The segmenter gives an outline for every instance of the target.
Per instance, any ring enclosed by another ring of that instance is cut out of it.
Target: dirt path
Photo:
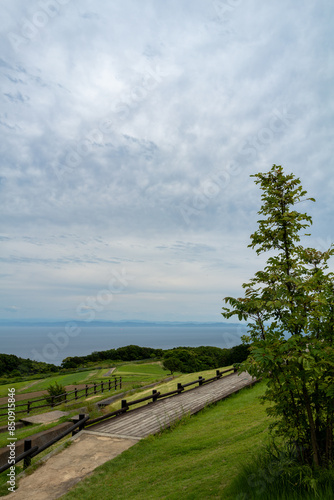
[[[40,380],[36,380],[33,382],[24,387],[23,387],[17,392],[20,392],[29,388],[38,383],[42,381],[44,379],[38,379]]]
[[[98,466],[114,458],[121,453],[138,442],[136,439],[126,439],[103,436],[85,434],[85,430],[76,436],[70,446],[59,453],[54,454],[33,473],[22,478],[19,482],[19,487],[14,493],[10,493],[6,498],[16,500],[52,500],[57,499],[63,495],[78,482],[88,475]]]
[[[113,372],[116,368],[114,367],[113,368],[112,367],[109,371],[102,376],[106,377],[112,374]]]

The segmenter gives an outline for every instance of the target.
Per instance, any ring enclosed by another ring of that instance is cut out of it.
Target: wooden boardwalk
[[[208,404],[219,401],[245,387],[252,385],[256,381],[249,374],[245,372],[239,375],[237,373],[226,376],[218,380],[184,392],[174,396],[156,401],[134,410],[131,410],[124,414],[96,424],[89,427],[83,432],[88,433],[121,438],[135,439],[139,440],[151,434],[157,433],[163,429],[168,427],[173,423],[187,414],[192,414],[196,413],[202,409]]]

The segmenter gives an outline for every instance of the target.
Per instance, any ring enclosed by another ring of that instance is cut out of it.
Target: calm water
[[[29,326],[23,327],[12,326],[10,327],[0,326],[0,353],[13,354],[21,357],[58,364],[66,357],[73,356],[87,355],[93,352],[115,348],[132,344],[141,346],[166,349],[181,346],[195,346],[207,345],[228,348],[241,343],[240,337],[246,333],[245,327],[230,325],[222,327],[210,326],[199,326],[195,327],[183,326],[155,327],[157,326],[95,327],[90,326],[68,328],[62,327]]]

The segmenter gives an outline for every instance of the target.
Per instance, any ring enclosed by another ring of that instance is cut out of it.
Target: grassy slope
[[[130,381],[135,384],[138,382],[138,384],[144,385],[167,377],[168,372],[162,368],[162,362],[154,362],[152,363],[130,363],[122,365],[117,367],[113,374],[122,377],[123,382],[128,382]]]
[[[85,371],[67,374],[59,374],[43,379],[41,376],[39,381],[29,380],[21,382],[11,383],[4,384],[0,386],[0,397],[5,397],[8,393],[8,388],[15,388],[17,394],[28,393],[47,389],[50,384],[59,383],[63,386],[88,383],[91,381],[106,381],[113,376],[103,376],[111,369],[107,367],[100,369],[93,368],[89,371]],[[126,380],[130,380],[134,382],[138,379],[145,381],[150,381],[163,378],[167,376],[167,372],[162,367],[160,362],[153,363],[135,363],[125,364],[116,368],[112,375],[122,376]]]
[[[162,368],[161,363],[132,363],[118,366],[113,373],[118,376],[122,376],[122,389],[115,392],[114,389],[110,391],[105,390],[103,394],[99,392],[96,396],[90,395],[89,400],[99,401],[120,392],[128,390],[134,387],[138,388],[142,385],[146,385],[164,378],[169,374]],[[66,385],[77,383],[89,383],[89,381],[97,381],[102,380],[107,382],[109,378],[102,376],[110,370],[108,368],[96,369],[64,375],[56,375],[53,377],[48,377],[27,389],[22,389],[31,383],[29,381],[11,384],[10,383],[5,386],[0,386],[4,396],[8,396],[8,387],[16,387],[16,394],[20,394],[45,389],[51,384],[56,382]],[[38,409],[33,409],[30,415],[34,415],[54,410],[51,408],[42,408]],[[86,405],[85,398],[79,398],[76,405],[78,407]],[[6,425],[7,420],[6,417],[0,417],[0,425]],[[54,408],[60,410],[66,410],[69,408],[63,404]],[[17,419],[21,418],[26,414],[22,413],[17,413]],[[19,430],[17,439],[21,438]],[[19,405],[24,401],[18,401]],[[17,410],[21,409],[18,405]],[[6,410],[0,410],[1,413]],[[74,408],[74,401],[72,402]]]
[[[66,386],[71,385],[86,383],[90,380],[94,380],[98,379],[99,374],[99,370],[93,369],[90,371],[85,371],[76,373],[68,374],[56,374],[53,376],[45,378],[41,375],[40,380],[36,383],[32,383],[35,381],[26,381],[22,382],[10,383],[0,386],[0,397],[7,396],[9,387],[15,387],[17,394],[28,393],[47,389],[50,384],[54,384],[56,382]],[[106,373],[107,369],[102,370]]]
[[[268,418],[263,407],[256,397],[264,392],[264,383],[259,383],[251,389],[246,389],[217,404],[205,409],[195,416],[183,419],[172,431],[165,431],[161,435],[146,438],[113,460],[96,469],[93,475],[81,482],[70,492],[61,498],[85,500],[99,498],[116,500],[125,498],[138,499],[197,499],[216,498],[230,500],[235,500],[235,495],[229,496],[226,489],[233,477],[237,474],[240,464],[249,458],[252,452],[267,439]]]

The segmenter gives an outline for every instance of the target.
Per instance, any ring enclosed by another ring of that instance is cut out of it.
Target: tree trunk
[[[319,458],[317,441],[316,436],[316,430],[312,412],[312,410],[308,393],[306,388],[304,384],[303,386],[303,394],[305,402],[305,405],[307,412],[308,419],[310,427],[311,440],[313,456],[313,462],[316,467],[320,466],[319,465]]]

